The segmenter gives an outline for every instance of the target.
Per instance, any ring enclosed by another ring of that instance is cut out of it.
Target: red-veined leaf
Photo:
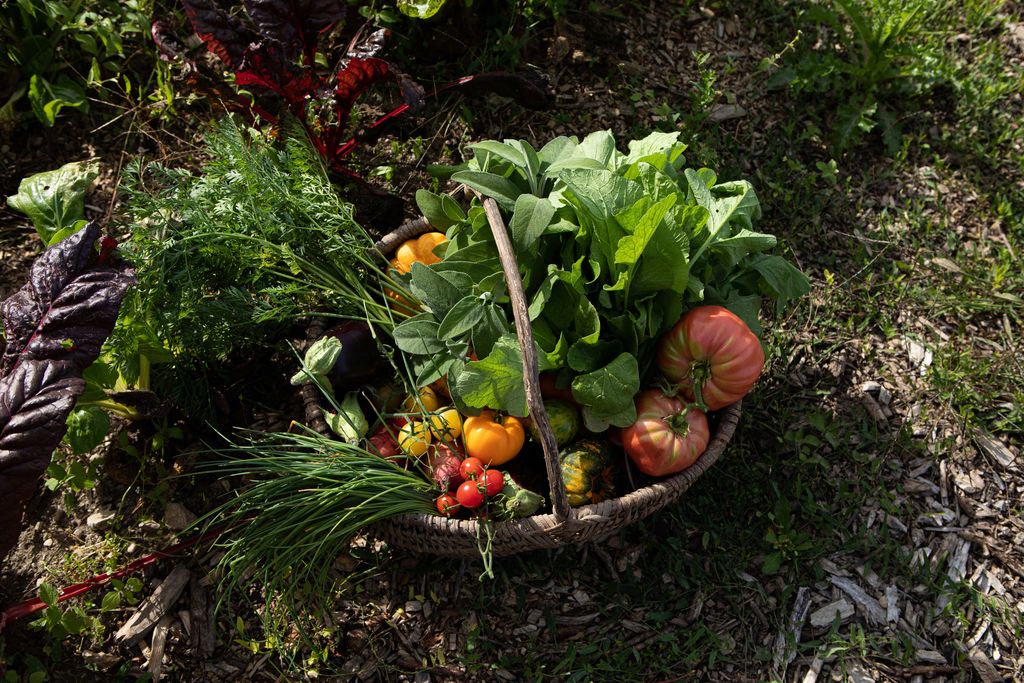
[[[209,51],[215,54],[226,64],[233,69],[237,69],[241,63],[247,47],[257,39],[256,34],[247,28],[237,19],[216,5],[214,0],[182,0],[187,15],[195,31],[203,41]]]
[[[317,36],[344,18],[345,12],[345,4],[339,0],[244,0],[245,7],[256,28],[265,38],[279,43],[290,61],[302,53],[308,65],[313,65],[316,52]]]
[[[80,373],[98,357],[101,347],[114,326],[122,299],[133,278],[125,269],[99,263],[94,247],[100,230],[94,223],[47,249],[33,264],[28,283],[0,305],[7,343],[0,364],[0,497],[5,503],[0,509],[0,559],[17,540],[23,508],[49,463],[51,455],[66,431],[66,420],[85,384]]]

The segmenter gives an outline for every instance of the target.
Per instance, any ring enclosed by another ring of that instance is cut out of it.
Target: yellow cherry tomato
[[[409,395],[403,405],[405,412],[417,412],[421,410],[428,412],[435,412],[438,408],[440,403],[434,390],[428,386],[420,389],[417,396]]]
[[[431,435],[428,424],[424,422],[409,422],[401,428],[398,437],[398,443],[403,452],[410,456],[417,457],[421,456],[427,451],[431,441]]]
[[[467,455],[478,458],[484,463],[492,467],[502,465],[517,455],[524,444],[525,436],[523,425],[517,418],[510,416],[500,416],[491,411],[484,411],[478,416],[466,418],[463,424],[463,439]]]
[[[455,408],[444,408],[431,415],[430,419],[431,431],[434,438],[441,442],[450,442],[461,437],[463,430],[463,421],[461,416]]]

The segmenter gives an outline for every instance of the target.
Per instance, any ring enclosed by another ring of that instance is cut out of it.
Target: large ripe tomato
[[[716,410],[736,402],[748,393],[758,378],[763,367],[765,358],[759,339],[739,317],[721,306],[701,306],[686,313],[662,339],[657,360],[658,366],[667,378],[677,384],[687,398],[693,400],[697,397],[695,386],[700,390],[700,397],[708,410]]]
[[[640,393],[636,398],[637,421],[622,431],[622,441],[624,449],[638,469],[651,476],[662,476],[678,472],[690,467],[706,449],[709,441],[709,428],[705,412],[691,405],[688,409],[677,397],[667,396],[658,389],[649,389]]]

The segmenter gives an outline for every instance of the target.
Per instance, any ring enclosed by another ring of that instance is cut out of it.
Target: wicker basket
[[[741,411],[739,402],[727,407],[718,414],[717,426],[706,450],[691,467],[675,475],[622,496],[597,504],[570,509],[560,474],[558,450],[540,395],[537,361],[520,274],[505,225],[493,200],[485,199],[484,205],[504,269],[517,330],[524,357],[524,380],[530,413],[540,434],[549,483],[553,512],[518,520],[493,523],[492,551],[494,556],[505,556],[527,551],[556,548],[563,545],[604,539],[625,526],[647,517],[675,500],[718,460],[734,433]],[[391,545],[420,553],[457,557],[479,556],[478,544],[481,533],[477,520],[461,520],[426,514],[411,514],[385,520],[374,525],[373,532]],[[424,218],[405,223],[376,244],[381,254],[390,255],[402,242],[431,230]],[[316,388],[308,384],[303,391],[308,422],[319,431],[326,433],[327,427],[322,419]]]

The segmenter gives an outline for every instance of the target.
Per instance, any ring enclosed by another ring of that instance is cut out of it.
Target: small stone
[[[915,340],[905,336],[904,343],[912,369],[916,369],[922,377],[933,362],[934,355],[932,351]]]
[[[717,104],[712,109],[709,115],[709,119],[714,122],[720,122],[743,117],[747,115],[747,111],[739,105],[733,104]]]
[[[421,601],[417,600],[414,600],[405,602],[404,611],[407,613],[417,613],[422,611],[423,606]]]
[[[969,472],[955,472],[953,478],[956,486],[966,493],[971,494],[977,493],[983,490],[985,486],[985,482],[980,472],[973,470]]]
[[[89,528],[97,531],[101,531],[109,528],[111,521],[115,518],[115,513],[111,510],[103,508],[87,516],[86,524]]]
[[[811,626],[820,628],[830,625],[838,614],[840,621],[842,621],[853,615],[855,610],[853,604],[843,598],[834,602],[828,604],[812,612],[809,618]]]
[[[847,671],[849,683],[875,683],[876,679],[869,674],[860,660],[854,660],[847,663]]]
[[[47,547],[52,547],[54,544],[54,539],[50,538],[46,538],[43,542],[43,546],[49,548]]]
[[[167,527],[173,530],[180,531],[186,529],[197,520],[196,515],[179,503],[172,502],[167,505],[165,510],[164,521]]]
[[[1002,468],[1011,468],[1014,464],[1016,457],[1007,447],[997,440],[989,435],[977,433],[974,438],[980,450],[998,463]]]
[[[105,671],[112,668],[121,662],[121,658],[114,654],[88,651],[82,653],[83,658],[87,663]]]
[[[939,652],[932,650],[916,650],[916,657],[917,661],[929,664],[940,665],[945,665],[948,663],[945,657]]]

